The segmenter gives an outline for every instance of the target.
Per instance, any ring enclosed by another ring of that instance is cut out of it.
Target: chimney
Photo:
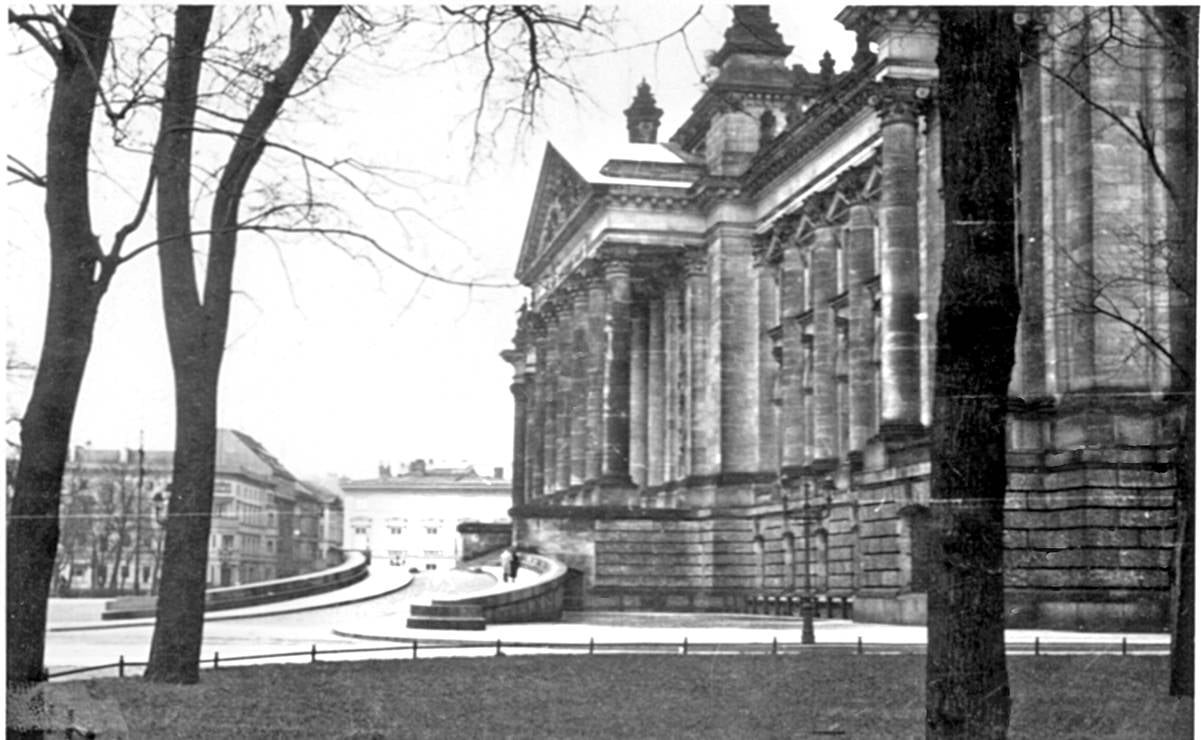
[[[494,479],[500,480],[504,480],[504,471],[503,467],[494,467]]]

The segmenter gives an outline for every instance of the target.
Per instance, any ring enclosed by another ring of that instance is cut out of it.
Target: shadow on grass
[[[159,686],[136,679],[89,680],[86,687],[96,699],[116,699],[134,738],[440,738],[444,737],[807,738],[921,738],[924,733],[924,656],[878,656],[814,654],[786,656],[664,655],[522,656],[489,659],[457,658],[255,666],[206,671],[197,687]],[[1191,738],[1193,702],[1166,696],[1166,657],[1052,656],[1009,658],[1013,701],[1010,738]]]

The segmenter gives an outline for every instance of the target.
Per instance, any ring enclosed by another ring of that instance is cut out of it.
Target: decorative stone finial
[[[663,111],[657,107],[649,85],[644,78],[637,88],[636,94],[630,107],[624,111],[626,117],[630,143],[656,143],[659,124]]]
[[[875,61],[875,55],[870,49],[868,35],[863,29],[856,32],[856,50],[852,58],[852,67],[857,68],[870,64]]]
[[[835,60],[827,49],[819,63],[821,83],[825,87],[829,87],[833,80],[834,76]]]
[[[733,24],[725,31],[725,42],[709,61],[712,66],[719,67],[733,54],[748,54],[770,57],[786,57],[792,52],[792,47],[785,44],[777,28],[777,24],[771,21],[770,7],[766,5],[737,5],[733,7],[734,17]]]

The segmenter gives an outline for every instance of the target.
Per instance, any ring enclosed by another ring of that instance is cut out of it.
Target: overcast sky
[[[261,238],[243,238],[237,260],[233,316],[220,387],[220,425],[250,433],[299,475],[375,476],[376,465],[429,457],[440,463],[470,462],[482,470],[510,466],[512,429],[511,370],[497,354],[509,345],[525,288],[470,290],[438,284],[381,260],[371,265],[316,242],[273,243]],[[391,193],[391,201],[423,211],[399,223],[362,203],[345,205],[355,226],[376,236],[417,266],[457,278],[511,283],[543,149],[548,138],[574,150],[620,144],[626,137],[624,116],[638,82],[645,76],[664,112],[659,140],[666,140],[683,121],[699,94],[704,54],[717,49],[732,15],[728,6],[708,6],[687,31],[687,46],[675,37],[659,46],[575,59],[571,70],[591,99],[578,101],[561,94],[545,99],[535,133],[517,137],[510,131],[469,179],[467,127],[462,122],[478,94],[476,68],[463,63],[418,69],[419,56],[402,34],[394,48],[344,66],[313,106],[323,117],[288,130],[295,141],[327,154],[425,173],[405,181],[420,182],[419,195]],[[148,254],[122,267],[104,300],[72,435],[74,443],[101,448],[136,447],[143,432],[147,449],[169,449],[174,443],[172,381],[161,312],[156,259]],[[36,363],[44,319],[48,259],[39,193],[25,185],[8,185],[6,195],[6,335],[10,356]],[[8,145],[34,166],[43,160],[47,96],[46,63],[32,56],[8,60]],[[773,7],[773,16],[794,52],[788,62],[816,71],[821,52],[830,49],[840,71],[849,67],[854,38],[832,19],[842,5],[815,3]],[[618,46],[656,37],[678,27],[694,8],[670,3],[619,6]],[[129,200],[112,188],[97,195],[92,209],[103,244],[128,216]],[[28,382],[10,372],[7,385],[9,414],[23,411]],[[110,172],[98,179],[139,181],[141,170]],[[9,423],[6,436],[15,441],[18,429]]]

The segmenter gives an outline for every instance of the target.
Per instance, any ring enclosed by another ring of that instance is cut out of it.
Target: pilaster
[[[837,292],[836,256],[837,242],[837,228],[827,224],[816,229],[811,254],[813,275],[812,284],[814,362],[814,462],[834,460],[838,457],[837,391],[835,372],[836,335],[835,328],[835,310],[831,303]]]

